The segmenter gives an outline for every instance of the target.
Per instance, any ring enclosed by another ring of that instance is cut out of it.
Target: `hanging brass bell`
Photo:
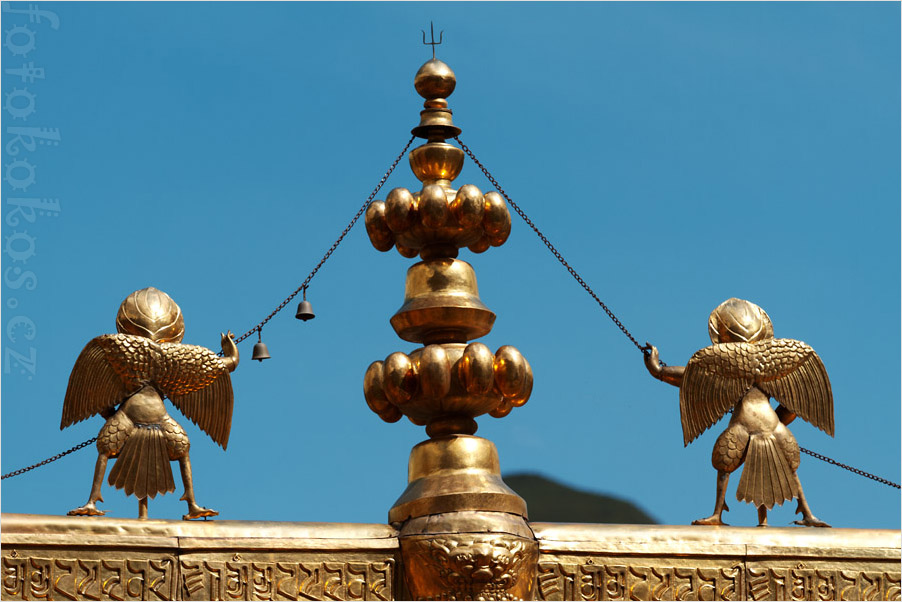
[[[262,361],[271,357],[268,352],[266,344],[261,341],[254,345],[252,359],[263,362]]]
[[[258,327],[258,342],[254,346],[252,357],[252,360],[256,360],[261,362],[266,359],[270,359],[270,355],[267,348],[266,344],[262,342],[262,329]]]
[[[295,317],[299,320],[306,321],[316,318],[312,308],[312,304],[305,299],[300,302],[298,307],[297,312]]]
[[[306,298],[306,292],[307,288],[306,284],[303,288],[303,299],[300,303],[295,317],[300,320],[307,321],[315,317],[311,303]]]

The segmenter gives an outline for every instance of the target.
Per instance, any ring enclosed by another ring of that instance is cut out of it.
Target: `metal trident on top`
[[[425,36],[425,31],[421,30],[423,37],[423,44],[432,46],[433,59],[435,59],[435,45],[442,45],[443,33],[443,29],[440,33],[440,38],[437,43],[434,38],[434,32],[433,23],[431,20],[430,25],[430,30],[431,42],[427,42]]]

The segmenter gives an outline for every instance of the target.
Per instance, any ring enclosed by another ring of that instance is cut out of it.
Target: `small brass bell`
[[[253,359],[261,362],[266,359],[270,359],[270,355],[267,348],[266,344],[262,342],[262,338],[261,329],[258,329],[258,342],[254,346],[252,358]]]
[[[295,317],[300,320],[305,321],[315,318],[315,315],[312,308],[312,304],[306,299],[306,287],[303,288],[303,299],[300,303]]]

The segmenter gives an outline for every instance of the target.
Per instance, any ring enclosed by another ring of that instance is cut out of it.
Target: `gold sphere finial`
[[[446,98],[452,94],[456,85],[456,78],[454,73],[448,65],[442,61],[434,58],[422,65],[416,74],[414,83],[416,91],[424,98],[428,100],[439,98]]]
[[[153,287],[149,287],[132,293],[121,303],[116,320],[117,332],[146,337],[156,342],[176,343],[181,342],[184,332],[184,320],[179,306],[164,292]]]

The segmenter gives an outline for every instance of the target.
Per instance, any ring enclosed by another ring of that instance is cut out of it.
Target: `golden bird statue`
[[[711,313],[708,326],[713,345],[697,351],[685,366],[661,366],[657,349],[649,344],[644,363],[653,377],[680,388],[679,401],[684,440],[686,446],[731,410],[732,414],[728,427],[717,439],[712,454],[712,463],[717,472],[715,512],[709,517],[694,521],[695,525],[723,525],[722,513],[728,510],[725,497],[730,474],[745,464],[736,493],[738,500],[754,504],[758,510],[759,526],[767,526],[767,511],[787,500],[798,498],[797,512],[804,517],[795,524],[817,527],[830,527],[812,514],[797,474],[800,458],[799,444],[787,427],[797,415],[830,435],[834,435],[833,399],[829,379],[822,361],[812,348],[801,341],[774,338],[772,321],[762,308],[748,301],[732,298],[721,304]],[[775,411],[770,404],[771,396],[780,403]]]
[[[97,438],[98,456],[90,495],[87,504],[70,511],[69,515],[96,516],[106,514],[95,506],[102,500],[101,487],[109,458],[117,459],[109,475],[109,484],[139,499],[139,518],[147,518],[148,497],[175,491],[170,461],[178,460],[185,491],[182,498],[188,505],[187,520],[218,515],[216,511],[199,506],[195,499],[189,454],[190,442],[184,429],[167,413],[163,398],[167,396],[177,408],[225,450],[228,442],[233,406],[233,393],[229,374],[238,366],[239,354],[231,332],[221,336],[223,357],[204,347],[182,344],[184,321],[180,308],[166,293],[152,287],[131,293],[120,306],[116,321],[118,334],[101,335],[91,340],[81,352],[70,375],[62,412],[61,429],[98,414],[107,419]]]

